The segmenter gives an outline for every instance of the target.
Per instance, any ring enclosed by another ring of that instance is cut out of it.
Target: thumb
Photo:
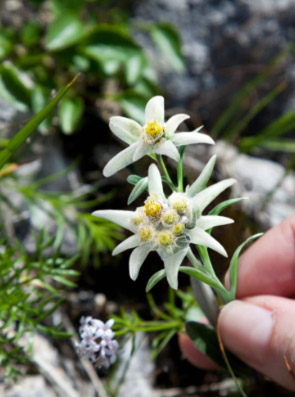
[[[246,299],[242,301],[234,301],[226,305],[221,311],[219,318],[219,327],[221,339],[226,347],[251,366],[288,389],[295,391],[295,301],[281,297],[271,296],[260,296]],[[286,360],[290,365],[291,371],[287,369]]]

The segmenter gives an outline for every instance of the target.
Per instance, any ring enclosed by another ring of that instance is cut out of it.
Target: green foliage
[[[125,9],[117,8],[107,2],[99,2],[75,0],[49,0],[49,18],[45,20],[38,12],[34,21],[25,22],[19,31],[1,28],[0,33],[0,96],[17,106],[21,110],[31,109],[35,112],[40,110],[51,95],[52,90],[61,88],[79,72],[85,72],[70,96],[59,105],[59,126],[64,133],[71,134],[83,125],[84,104],[97,113],[93,92],[98,96],[118,102],[127,115],[141,121],[145,104],[150,97],[158,93],[155,74],[143,48],[134,41],[133,29],[143,29],[154,38],[161,51],[175,70],[181,71],[184,65],[181,53],[181,43],[177,32],[171,25],[163,23],[145,29],[138,24],[131,29],[131,20],[127,19]],[[50,118],[40,125],[41,132],[46,133],[50,128]],[[108,90],[108,80],[112,81],[112,91]]]
[[[76,44],[80,41],[83,36],[84,32],[84,28],[82,23],[77,16],[70,14],[65,14],[58,16],[54,21],[49,27],[47,33],[45,48],[49,51],[59,51],[64,50]]]
[[[181,54],[181,42],[177,31],[173,25],[169,23],[161,23],[154,25],[151,29],[151,36],[155,44],[158,48],[161,53],[167,54],[167,58],[169,62],[173,65],[174,69],[180,72],[183,72],[185,68],[182,55]]]
[[[161,309],[154,300],[151,294],[147,295],[148,301],[152,315],[154,319],[150,320],[145,320],[138,315],[135,311],[128,312],[122,307],[120,311],[120,315],[116,315],[112,316],[115,321],[114,327],[117,336],[122,336],[139,332],[149,332],[157,335],[153,337],[151,359],[155,359],[169,342],[184,326],[184,324],[191,311],[197,312],[199,309],[195,301],[191,290],[185,291],[175,291],[169,288],[169,295],[167,300]]]
[[[72,287],[76,284],[72,281],[79,273],[71,268],[76,258],[69,259],[59,258],[58,251],[54,257],[48,258],[44,255],[44,251],[52,246],[54,240],[46,237],[45,233],[41,233],[36,239],[36,251],[30,255],[26,253],[18,241],[14,239],[14,248],[8,238],[2,238],[0,242],[1,249],[0,258],[1,264],[0,273],[0,360],[2,368],[5,368],[5,378],[15,378],[21,374],[18,364],[30,362],[30,345],[22,347],[19,340],[26,334],[32,334],[38,330],[55,337],[64,337],[68,335],[59,330],[60,325],[50,326],[42,325],[43,320],[50,316],[62,302],[62,285]]]
[[[275,57],[265,68],[246,84],[238,92],[215,123],[212,129],[213,136],[222,138],[230,142],[237,142],[240,150],[249,153],[258,148],[262,148],[275,151],[284,151],[292,153],[292,141],[287,138],[281,138],[287,133],[294,130],[295,126],[295,122],[294,111],[291,111],[279,117],[261,130],[255,131],[251,130],[251,136],[243,136],[249,125],[261,111],[275,99],[285,90],[287,86],[285,81],[281,82],[274,87],[272,83],[268,92],[263,91],[263,84],[271,81],[271,78],[279,64],[287,58],[292,48],[288,47]]]
[[[0,360],[6,371],[6,377],[17,378],[21,373],[19,369],[20,364],[31,360],[29,348],[22,348],[18,343],[20,338],[26,333],[34,334],[37,330],[53,337],[63,337],[67,336],[58,326],[50,327],[43,324],[44,320],[52,314],[62,302],[64,287],[73,288],[79,273],[72,266],[86,265],[91,255],[95,265],[99,265],[101,253],[114,248],[114,240],[122,237],[118,232],[118,228],[112,223],[97,218],[83,212],[109,198],[104,196],[94,200],[89,200],[89,195],[93,195],[94,191],[69,193],[49,192],[41,189],[43,185],[61,176],[69,170],[34,182],[28,182],[24,176],[20,178],[16,175],[9,173],[2,176],[0,192],[0,220],[7,228],[3,228],[0,235],[9,237],[0,239]],[[33,253],[27,253],[20,242],[15,238],[13,225],[6,226],[7,209],[19,217],[24,208],[25,203],[31,218],[37,215],[39,225],[30,227],[30,235],[35,236]],[[62,253],[64,240],[70,231],[76,240],[77,250],[76,255],[70,258]],[[22,199],[17,206],[11,199],[17,192]],[[50,218],[53,228],[52,232],[44,230]],[[47,215],[42,225],[42,213]]]
[[[0,153],[0,169],[8,161],[13,154],[32,134],[41,122],[49,115],[57,104],[66,93],[72,85],[76,79],[76,78],[64,88],[61,91],[55,98],[28,122],[9,142],[6,146]]]
[[[7,191],[11,195],[16,192],[20,194],[23,200],[26,204],[31,217],[34,216],[38,218],[38,224],[35,228],[36,231],[43,230],[50,219],[54,233],[53,245],[56,249],[61,248],[66,234],[70,234],[76,240],[78,258],[82,265],[86,265],[90,257],[93,259],[95,265],[100,265],[100,256],[104,252],[114,249],[115,246],[114,239],[123,239],[118,227],[112,223],[95,217],[84,211],[97,206],[111,197],[111,194],[103,196],[103,195],[96,199],[89,198],[96,193],[95,188],[84,191],[79,191],[67,193],[57,192],[49,192],[41,188],[47,184],[55,180],[69,172],[71,167],[61,172],[50,176],[41,180],[31,182],[23,176],[21,178],[8,176],[2,180],[0,191],[0,197],[5,199],[6,204],[15,215],[22,210],[23,203],[21,203],[19,208],[8,198]]]
[[[229,267],[230,283],[230,292],[232,296],[233,301],[234,300],[236,296],[237,285],[238,269],[238,262],[240,254],[243,248],[248,244],[262,235],[262,233],[258,233],[258,234],[252,236],[247,239],[247,240],[237,247],[231,259]]]
[[[59,108],[59,118],[61,127],[65,134],[70,134],[74,132],[78,126],[82,116],[84,108],[84,103],[82,98],[78,97],[73,99],[65,99],[61,104]]]
[[[94,217],[85,212],[110,197],[110,195],[93,198],[97,193],[96,188],[66,193],[47,191],[44,186],[67,174],[74,166],[69,167],[61,172],[33,181],[31,175],[22,175],[15,171],[22,166],[15,163],[7,164],[9,159],[34,131],[41,122],[49,122],[48,116],[76,79],[74,79],[46,106],[46,89],[41,86],[35,87],[35,95],[41,97],[42,101],[36,101],[40,111],[12,138],[3,142],[4,149],[0,153],[0,219],[2,227],[0,233],[0,362],[5,371],[5,377],[15,379],[22,374],[20,365],[30,362],[30,345],[23,344],[23,336],[30,333],[30,340],[35,332],[39,331],[54,337],[65,337],[70,336],[60,329],[60,325],[48,326],[48,319],[57,309],[63,301],[64,288],[74,288],[79,272],[72,267],[86,264],[91,256],[95,264],[99,265],[101,252],[114,248],[114,238],[121,238],[117,227],[109,222]],[[17,238],[18,234],[15,229],[15,218],[21,219],[24,209],[28,212],[30,223],[28,234],[32,240],[32,252],[28,253]],[[76,254],[70,258],[63,244],[70,232],[74,238],[77,246]],[[72,101],[75,105],[81,103],[78,98]],[[76,107],[74,113],[79,113]]]
[[[127,205],[128,204],[129,205],[134,201],[147,189],[148,185],[148,179],[146,176],[145,178],[141,178],[136,184],[129,196]]]

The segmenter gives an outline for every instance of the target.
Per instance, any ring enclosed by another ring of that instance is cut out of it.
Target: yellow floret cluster
[[[151,121],[153,122],[148,122],[145,128],[145,131],[147,135],[153,138],[153,139],[158,137],[158,136],[162,134],[163,130],[163,127],[155,121]]]
[[[178,197],[169,205],[161,200],[155,195],[150,195],[146,200],[144,206],[137,208],[132,219],[132,223],[136,227],[139,238],[142,243],[153,242],[155,245],[155,249],[162,247],[164,249],[171,246],[177,242],[177,238],[185,233],[185,225],[186,219],[183,215],[188,207],[188,203],[185,197]]]

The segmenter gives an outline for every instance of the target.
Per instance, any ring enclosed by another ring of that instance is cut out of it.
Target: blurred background
[[[213,153],[218,155],[212,182],[231,176],[239,180],[232,192],[233,197],[246,196],[250,198],[226,213],[236,221],[228,233],[218,232],[217,236],[230,254],[251,233],[266,230],[294,212],[295,196],[295,71],[294,52],[295,30],[295,4],[293,0],[121,0],[1,0],[0,6],[0,146],[5,149],[14,135],[79,73],[78,79],[49,116],[13,155],[6,167],[0,170],[1,261],[0,278],[0,395],[9,397],[98,396],[100,377],[110,395],[135,397],[186,396],[237,396],[233,382],[227,375],[207,372],[193,368],[182,358],[177,345],[177,330],[170,335],[166,333],[152,343],[143,336],[124,379],[118,375],[123,367],[97,375],[79,362],[69,339],[60,339],[77,330],[80,316],[89,315],[104,318],[120,312],[127,316],[134,310],[144,319],[151,319],[157,309],[170,310],[172,298],[167,286],[156,287],[148,306],[145,291],[146,281],[161,265],[155,255],[144,267],[137,283],[128,280],[128,256],[111,257],[111,251],[125,234],[115,225],[90,215],[93,210],[100,208],[126,209],[128,196],[133,187],[125,182],[129,173],[144,176],[150,160],[144,159],[107,179],[102,177],[102,167],[124,146],[109,132],[108,121],[112,115],[123,115],[143,122],[145,103],[154,95],[164,95],[167,117],[177,113],[188,113],[191,117],[183,128],[189,131],[203,125],[203,130],[216,140],[216,147],[194,146],[187,149],[185,161],[186,183],[192,182]],[[247,379],[249,396],[287,396],[291,394],[255,373]],[[182,294],[173,297],[173,302],[187,311],[193,304],[188,279],[180,277]],[[218,266],[217,271],[221,278],[229,263],[212,254]],[[168,168],[173,174],[175,164],[168,161]],[[173,309],[169,314],[184,318]],[[152,353],[156,358],[154,362],[149,361]]]

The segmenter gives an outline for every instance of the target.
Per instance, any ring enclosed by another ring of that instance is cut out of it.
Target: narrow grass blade
[[[250,237],[244,242],[240,245],[238,247],[235,251],[232,257],[229,268],[230,280],[230,291],[232,295],[232,299],[235,299],[235,297],[237,286],[238,265],[238,262],[239,256],[242,250],[247,244],[261,236],[264,233],[259,233]]]
[[[17,133],[10,141],[7,145],[0,153],[0,167],[1,169],[10,158],[13,154],[26,140],[35,130],[38,126],[50,113],[61,99],[66,93],[76,80],[78,76],[78,74],[67,86],[63,88],[57,96],[42,110],[38,113]]]

